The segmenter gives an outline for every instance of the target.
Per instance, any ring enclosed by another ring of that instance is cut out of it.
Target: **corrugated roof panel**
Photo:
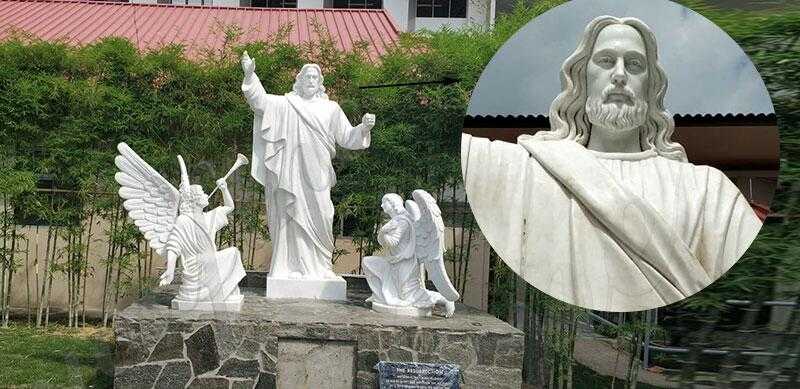
[[[125,12],[120,12],[114,17],[106,18],[109,22],[109,28],[104,31],[96,31],[99,33],[95,36],[87,39],[86,42],[92,42],[107,36],[123,36],[122,32],[132,28],[134,19],[135,9],[133,8],[128,8],[123,10]]]
[[[64,9],[56,16],[54,23],[45,25],[43,24],[37,25],[37,30],[47,34],[46,36],[56,39],[63,39],[70,33],[69,28],[71,24],[79,26],[82,25],[76,20],[80,15],[81,7],[76,3],[69,4],[60,4],[57,6]],[[86,11],[90,11],[87,8]]]
[[[376,32],[377,39],[380,39],[380,44],[383,45],[392,44],[393,42],[386,41],[384,36],[385,30],[385,25],[377,18],[372,14],[369,15],[369,20],[371,24],[372,29]],[[376,50],[380,50],[380,48],[376,46]]]
[[[16,3],[19,7],[13,15],[9,15],[8,23],[4,23],[3,28],[11,27],[15,27],[17,23],[31,18],[40,17],[51,17],[47,14],[59,12],[59,7],[52,7],[48,8],[48,4],[40,3],[29,6],[23,3]]]
[[[197,52],[197,42],[205,36],[200,34],[209,28],[207,17],[214,10],[205,10],[192,7],[188,12],[188,23],[184,26],[180,26],[179,30],[180,32],[179,37],[180,41],[185,42],[188,52]]]
[[[332,38],[336,43],[338,48],[341,50],[344,50],[344,36],[346,35],[339,23],[339,18],[335,15],[331,13],[326,13],[325,15],[326,23]]]
[[[64,40],[72,44],[81,45],[88,44],[109,36],[118,36],[128,39],[143,51],[153,50],[171,44],[182,44],[190,58],[197,58],[209,50],[218,50],[224,44],[225,36],[221,27],[235,24],[242,28],[241,43],[269,39],[282,27],[288,24],[293,25],[287,39],[292,43],[298,44],[319,39],[314,23],[318,23],[327,30],[339,49],[350,50],[357,41],[368,41],[370,58],[376,59],[397,41],[399,30],[384,10],[289,9],[195,6],[101,2],[82,0],[0,0],[0,39],[7,38],[11,30],[22,30],[44,40]]]
[[[120,19],[117,15],[116,17],[105,18],[96,22],[92,29],[88,29],[82,33],[78,34],[78,39],[81,41],[86,41],[91,42],[108,33],[110,29],[114,28],[115,24],[119,23]]]
[[[338,14],[331,14],[334,20],[334,24],[337,28],[339,41],[342,45],[342,49],[344,50],[352,46],[352,42],[351,35],[344,17],[347,14],[343,13]]]
[[[177,38],[179,30],[177,26],[184,22],[183,20],[189,16],[185,13],[181,14],[177,14],[174,9],[142,8],[132,7],[132,25],[129,27],[133,29],[132,33],[138,40],[137,46],[150,48],[161,47],[173,43]]]
[[[74,6],[75,10],[75,20],[78,25],[87,25],[87,28],[80,30],[72,30],[65,26],[63,30],[68,43],[74,44],[80,42],[82,38],[86,38],[100,27],[99,23],[102,23],[103,19],[94,19],[98,13],[102,12],[102,5],[96,4],[89,5],[88,12],[79,12],[77,4]]]
[[[370,46],[370,49],[376,52],[380,52],[380,48],[386,44],[383,39],[381,32],[382,28],[374,19],[371,14],[366,14],[361,16],[364,21],[364,26],[365,24],[367,34],[365,39]]]

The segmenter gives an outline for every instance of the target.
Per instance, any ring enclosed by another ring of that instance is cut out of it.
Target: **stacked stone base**
[[[115,315],[115,330],[117,342],[115,388],[132,388],[371,388],[377,387],[375,365],[379,360],[405,362],[452,363],[461,366],[462,388],[520,388],[524,338],[521,332],[487,314],[459,305],[453,318],[392,316],[375,312],[361,299],[352,297],[346,302],[311,300],[268,300],[260,296],[264,291],[243,289],[246,296],[241,313],[170,310],[169,302],[173,294],[167,291],[147,297]]]

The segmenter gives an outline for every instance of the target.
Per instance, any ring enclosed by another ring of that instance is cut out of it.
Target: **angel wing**
[[[136,225],[148,241],[151,248],[155,249],[158,254],[163,255],[166,242],[178,214],[179,191],[138,155],[125,143],[119,143],[117,148],[120,154],[115,159],[115,164],[120,171],[115,174],[115,179],[121,186],[118,193],[124,200],[123,205]]]
[[[420,209],[416,202],[412,200],[406,200],[404,204],[405,204],[405,208],[411,217],[412,221],[416,222],[420,219],[421,213]]]
[[[418,260],[423,263],[430,279],[434,284],[441,295],[450,301],[457,301],[460,297],[449,279],[444,266],[444,225],[441,215],[441,211],[433,197],[426,191],[419,189],[412,192],[412,196],[419,209],[419,217],[415,224],[416,255]]]

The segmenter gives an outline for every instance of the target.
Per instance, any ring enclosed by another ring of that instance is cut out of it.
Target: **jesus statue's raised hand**
[[[255,61],[248,55],[247,51],[244,51],[241,60],[241,64],[245,77],[247,78],[253,75],[255,70]]]

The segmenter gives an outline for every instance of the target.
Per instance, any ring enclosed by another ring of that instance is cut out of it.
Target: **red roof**
[[[114,36],[127,38],[145,52],[172,43],[183,44],[189,57],[197,56],[205,50],[219,48],[224,44],[224,34],[219,26],[235,24],[242,28],[243,34],[239,39],[239,43],[268,40],[278,30],[291,22],[292,28],[288,37],[291,43],[302,43],[318,39],[313,26],[315,20],[326,29],[341,50],[350,50],[357,41],[367,42],[371,58],[376,58],[398,39],[398,29],[385,10],[346,9],[291,9],[141,4],[110,2],[55,0],[46,1],[32,0],[0,0],[0,40],[8,37],[10,31],[21,30],[44,40],[60,39],[76,45],[87,44],[105,37]]]

